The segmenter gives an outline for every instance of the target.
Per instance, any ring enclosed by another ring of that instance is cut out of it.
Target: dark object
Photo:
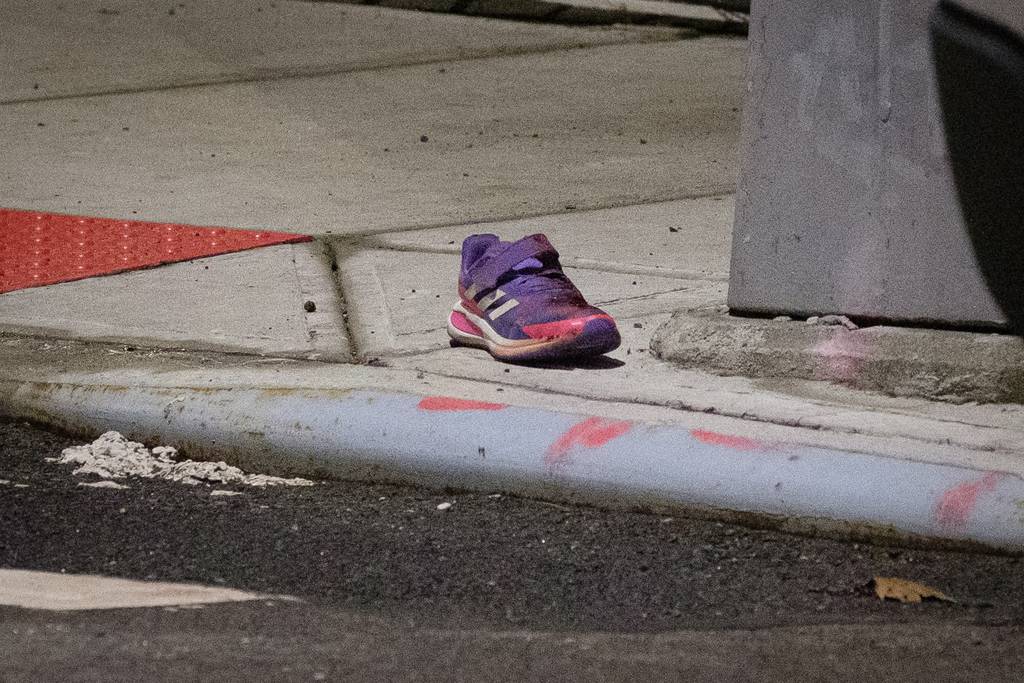
[[[970,12],[951,2],[941,2],[932,15],[931,30],[939,92],[948,146],[963,215],[980,269],[993,296],[1006,315],[1014,331],[1024,334],[1024,193],[1021,188],[1024,183],[1024,41],[1007,27]]]
[[[303,307],[306,312],[311,313],[316,311],[316,306],[315,302],[311,300],[304,301]]]
[[[429,137],[426,135],[421,135],[420,140],[421,143],[425,143],[429,141]]]
[[[749,13],[751,4],[751,0],[700,0],[694,4],[702,4],[726,10]]]

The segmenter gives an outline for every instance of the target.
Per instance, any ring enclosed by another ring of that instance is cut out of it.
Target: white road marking
[[[78,575],[22,570],[0,569],[0,604],[33,609],[61,611],[194,605],[264,599],[268,596],[231,589],[182,583],[139,581],[91,575]]]

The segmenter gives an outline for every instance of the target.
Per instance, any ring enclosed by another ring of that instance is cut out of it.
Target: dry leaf
[[[876,595],[881,600],[891,599],[904,603],[919,603],[926,599],[931,599],[948,602],[957,602],[953,599],[936,589],[920,583],[898,578],[888,577],[875,577],[873,582]]]

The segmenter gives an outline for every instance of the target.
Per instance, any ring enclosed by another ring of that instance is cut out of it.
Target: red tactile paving
[[[0,208],[0,293],[16,290],[155,266],[271,245],[311,241],[309,236],[283,233],[119,220],[6,209]]]

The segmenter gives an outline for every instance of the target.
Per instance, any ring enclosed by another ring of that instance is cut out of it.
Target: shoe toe
[[[620,334],[614,320],[606,316],[600,316],[589,319],[576,341],[579,347],[594,353],[606,353],[618,347],[621,341]]]

